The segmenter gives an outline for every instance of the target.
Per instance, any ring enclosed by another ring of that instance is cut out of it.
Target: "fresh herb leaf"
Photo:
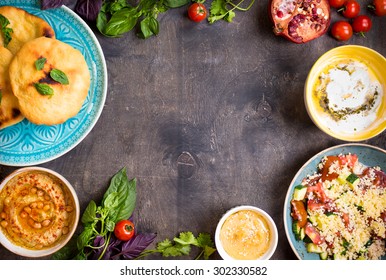
[[[115,253],[111,255],[110,259],[135,259],[153,242],[157,235],[154,233],[141,233],[137,234],[127,242],[121,243],[120,249],[119,247],[118,247]]]
[[[95,21],[101,9],[103,0],[78,0],[75,6],[74,11],[83,18],[90,21]]]
[[[193,245],[198,246],[198,243],[195,237],[192,232],[181,232],[178,239],[176,236],[173,240],[178,243],[184,245]]]
[[[192,232],[181,232],[178,237],[174,237],[173,241],[166,239],[162,241],[157,243],[156,249],[152,250],[146,250],[141,253],[137,258],[142,258],[147,256],[151,254],[158,253],[165,257],[176,257],[184,255],[189,255],[191,251],[192,246],[202,249],[195,259],[199,259],[202,257],[207,260],[216,250],[214,247],[214,243],[211,238],[209,234],[205,233],[200,233],[197,238],[196,238]]]
[[[40,94],[45,95],[50,95],[50,96],[54,94],[54,90],[49,86],[46,84],[39,83],[35,83],[34,85],[36,89]]]
[[[83,224],[87,224],[92,223],[95,221],[97,205],[96,204],[93,200],[91,200],[85,210],[82,216],[81,221]]]
[[[0,23],[1,31],[3,35],[4,42],[4,46],[7,47],[10,42],[12,39],[11,33],[12,34],[14,29],[7,27],[10,23],[8,19],[1,14],[0,15]]]
[[[190,0],[164,0],[164,4],[169,7],[172,8],[176,8],[181,7],[185,5],[186,5],[192,1]]]
[[[210,14],[208,18],[208,22],[212,24],[213,23],[217,21],[222,19],[228,22],[232,22],[234,17],[236,16],[235,11],[236,10],[245,12],[249,10],[253,5],[255,1],[255,0],[250,1],[248,6],[244,8],[241,6],[245,0],[240,0],[239,2],[235,3],[231,0],[213,0],[210,9]]]
[[[111,193],[115,192],[117,193],[118,203],[108,214],[109,219],[115,222],[126,219],[131,216],[134,210],[136,203],[136,179],[128,180],[127,178],[126,169],[122,168],[118,173],[114,175],[112,179],[109,187],[104,196],[102,201],[102,205],[104,204],[107,198]]]
[[[99,29],[104,35],[114,37],[119,37],[125,33],[131,31],[137,23],[138,19],[141,14],[137,12],[135,8],[126,7],[117,11],[111,16],[110,20],[106,21],[104,25],[100,24],[99,26],[103,29]]]
[[[43,69],[45,64],[47,60],[46,58],[42,57],[38,59],[35,62],[35,66],[38,71],[42,70]]]
[[[140,28],[141,32],[138,35],[144,39],[146,39],[154,35],[158,35],[159,31],[159,23],[157,19],[152,16],[151,16],[144,18],[140,23]]]
[[[52,69],[50,72],[50,77],[55,81],[61,83],[59,84],[68,85],[69,83],[69,82],[68,78],[64,72],[58,69]]]

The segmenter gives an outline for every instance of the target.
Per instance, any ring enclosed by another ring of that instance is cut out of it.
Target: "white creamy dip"
[[[319,77],[319,84],[317,85],[315,93],[320,102],[321,106],[327,114],[321,121],[326,126],[332,130],[344,133],[353,133],[363,131],[373,123],[377,117],[377,111],[380,106],[383,94],[383,90],[381,85],[377,79],[370,72],[366,65],[358,61],[350,60],[345,63],[341,63],[334,66],[327,71],[323,72]]]

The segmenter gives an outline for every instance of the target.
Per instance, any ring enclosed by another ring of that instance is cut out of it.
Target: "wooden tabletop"
[[[40,165],[57,171],[72,183],[79,197],[81,214],[91,199],[100,202],[112,176],[126,166],[129,178],[137,178],[137,202],[134,217],[139,231],[157,233],[156,242],[173,237],[181,231],[208,232],[213,236],[218,221],[227,210],[238,205],[252,205],[262,208],[273,217],[279,231],[279,243],[272,259],[296,259],[285,236],[283,217],[283,205],[287,190],[298,169],[311,157],[326,148],[346,142],[334,139],[317,128],[307,114],[303,100],[303,89],[308,72],[319,56],[337,46],[355,44],[369,47],[386,56],[386,17],[373,17],[373,28],[365,37],[357,36],[346,42],[338,42],[328,34],[308,43],[299,45],[275,36],[267,12],[268,1],[256,1],[252,9],[246,13],[238,12],[232,24],[222,21],[210,24],[205,21],[197,24],[187,18],[186,7],[171,10],[159,16],[160,28],[159,36],[140,40],[133,31],[120,38],[104,38],[91,24],[105,55],[108,72],[108,93],[103,111],[94,128],[80,144],[59,158]],[[376,137],[363,142],[386,149],[386,131]],[[0,259],[22,259],[4,248],[0,246]],[[0,180],[18,167],[0,166]],[[342,18],[333,10],[333,21]],[[212,259],[221,259],[216,252]],[[368,1],[358,1],[363,5]]]

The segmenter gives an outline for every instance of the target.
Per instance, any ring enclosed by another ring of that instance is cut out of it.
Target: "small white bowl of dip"
[[[227,211],[220,220],[217,226],[215,234],[215,240],[217,251],[224,260],[267,260],[271,258],[276,249],[278,241],[278,234],[276,225],[272,218],[262,209],[252,206],[238,206]]]

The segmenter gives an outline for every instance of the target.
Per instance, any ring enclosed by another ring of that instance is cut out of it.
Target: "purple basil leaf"
[[[129,241],[122,243],[121,251],[117,254],[116,255],[112,255],[111,258],[116,259],[133,259],[139,256],[141,252],[143,252],[154,240],[157,234],[153,233],[139,233],[129,240]]]
[[[93,245],[94,247],[98,247],[98,249],[96,249],[92,250],[92,252],[89,256],[88,258],[90,259],[97,260],[102,252],[104,247],[103,246],[105,242],[105,239],[101,236],[97,236],[94,240]]]
[[[111,256],[114,255],[118,254],[121,250],[121,244],[124,243],[120,240],[116,238],[114,234],[112,234],[110,239],[108,247],[105,252],[105,253],[102,258],[102,259],[106,260],[111,259]]]
[[[83,18],[90,21],[95,21],[101,9],[103,0],[78,0],[75,6],[74,11]]]
[[[41,0],[41,8],[42,10],[51,9],[57,8],[62,6],[63,5],[68,4],[69,1],[67,0]]]

